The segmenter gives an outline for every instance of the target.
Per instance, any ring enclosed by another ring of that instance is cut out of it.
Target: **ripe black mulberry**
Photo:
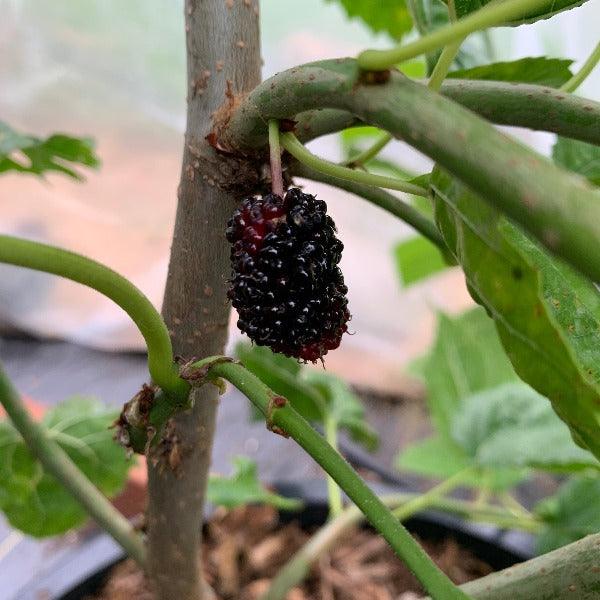
[[[326,203],[296,188],[290,188],[283,198],[274,194],[246,198],[229,221],[226,236],[232,245],[231,256],[232,274],[228,296],[239,315],[238,328],[259,345],[269,346],[273,351],[303,360],[315,362],[329,351],[338,347],[350,316],[347,306],[347,289],[339,266],[343,245],[336,235],[336,226],[328,214]]]

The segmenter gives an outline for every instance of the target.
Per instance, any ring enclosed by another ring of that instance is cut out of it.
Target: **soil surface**
[[[216,593],[218,600],[257,600],[277,572],[310,537],[310,533],[302,529],[296,521],[281,526],[276,511],[269,507],[244,507],[227,512],[217,510],[205,527],[203,567],[206,578]],[[422,588],[381,537],[366,529],[355,529],[342,538],[333,550],[319,560],[302,586],[294,588],[288,593],[286,600],[415,600],[421,596]],[[489,574],[493,569],[449,538],[439,542],[420,540],[425,549],[438,565],[455,583],[460,584]],[[126,561],[115,568],[100,594],[85,600],[154,600],[145,584],[144,577],[132,561]]]

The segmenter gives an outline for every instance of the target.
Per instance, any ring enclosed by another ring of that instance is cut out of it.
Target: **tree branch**
[[[441,88],[441,93],[493,123],[555,133],[562,136],[598,145],[600,144],[600,103],[551,88],[538,85],[488,81],[446,79]],[[343,110],[334,109],[308,110],[297,115],[298,124],[296,132],[299,139],[304,142],[357,125],[365,124],[355,115]],[[264,135],[260,135],[251,143],[259,147],[266,144],[266,130]]]
[[[229,275],[229,247],[224,234],[226,224],[239,198],[225,191],[228,175],[240,175],[228,168],[227,157],[215,151],[205,138],[211,129],[211,115],[223,107],[228,108],[236,102],[236,97],[255,87],[260,81],[259,16],[257,0],[238,2],[186,0],[184,4],[187,54],[188,108],[181,178],[178,193],[178,206],[162,314],[171,333],[175,353],[184,356],[205,356],[223,352],[227,334],[230,308],[226,300],[226,282]],[[149,482],[148,531],[148,574],[159,600],[198,600],[205,597],[199,566],[202,516],[207,476],[210,463],[218,398],[218,392],[212,385],[193,392],[194,410],[176,416],[164,442],[153,447],[148,462]]]
[[[490,124],[459,105],[396,72],[390,72],[388,81],[378,84],[366,84],[354,60],[339,60],[315,63],[281,73],[254,90],[233,114],[220,138],[233,147],[251,147],[264,141],[266,121],[271,118],[293,118],[297,113],[321,107],[347,110],[365,122],[385,129],[427,155],[468,186],[484,200],[493,204],[532,234],[554,253],[562,257],[596,281],[600,281],[600,205],[598,192],[581,177],[562,170],[540,155],[497,130]]]
[[[597,600],[600,587],[599,560],[600,534],[595,534],[546,554],[463,585],[462,589],[475,600]]]

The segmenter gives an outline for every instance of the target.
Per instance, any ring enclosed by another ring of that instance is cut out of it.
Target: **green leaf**
[[[236,345],[234,353],[245,366],[249,370],[274,391],[288,399],[297,411],[309,421],[313,421],[321,419],[324,404],[324,400],[316,390],[302,381],[299,376],[302,367],[297,361],[280,354],[274,353],[266,347],[254,345],[245,342],[241,342]],[[263,419],[262,414],[258,418]]]
[[[94,141],[90,138],[78,138],[62,134],[56,134],[44,139],[18,133],[5,123],[0,121],[0,173],[11,171],[23,173],[29,173],[42,176],[47,172],[53,171],[60,172],[80,181],[83,177],[71,167],[75,165],[80,165],[96,169],[100,164],[99,160],[95,153]]]
[[[556,413],[570,428],[575,440],[600,457],[600,293],[594,285],[565,264],[557,260],[489,205],[473,195],[448,175],[436,168],[431,182],[436,196],[436,221],[449,248],[463,268],[471,294],[493,316],[504,347],[518,375],[540,393],[549,398]]]
[[[430,412],[437,430],[440,434],[449,436],[454,413],[460,408],[462,400],[476,392],[497,386],[502,383],[516,380],[517,376],[503,350],[492,322],[481,308],[474,308],[455,318],[440,313],[438,320],[438,329],[435,341],[422,367],[422,371],[427,389],[427,400]]]
[[[343,380],[331,374],[307,370],[303,375],[303,379],[310,385],[317,389],[325,400],[329,417],[333,419],[339,428],[347,430],[353,440],[361,444],[371,452],[377,448],[379,441],[378,435],[365,420],[365,409],[360,399]]]
[[[374,4],[372,0],[337,0],[344,9],[348,17],[352,19],[357,18],[361,20],[369,29],[375,33],[386,33],[393,39],[398,41],[407,33],[411,31],[412,27],[412,19],[410,13],[404,0],[399,0],[380,2]]]
[[[60,534],[85,522],[88,515],[56,479],[45,471],[39,462],[34,459],[20,436],[8,422],[1,422],[0,427],[0,508],[12,526],[32,536],[42,537]],[[113,440],[114,433],[111,427],[117,414],[96,401],[85,398],[72,398],[47,412],[42,424],[49,428],[49,434],[63,449],[90,480],[106,495],[112,497],[121,490],[126,480],[128,470],[133,462],[127,459],[124,449]]]
[[[209,478],[207,490],[207,498],[210,503],[216,506],[223,506],[229,509],[248,504],[265,504],[273,506],[280,510],[291,511],[300,509],[303,504],[300,500],[284,497],[270,491],[261,484],[258,478],[256,464],[246,457],[238,456],[233,459],[234,471],[231,477],[212,475]]]
[[[445,480],[469,468],[475,468],[477,464],[460,447],[449,438],[437,435],[423,440],[407,447],[397,456],[395,464],[399,470],[411,472],[424,476]],[[526,473],[523,469],[501,468],[480,469],[463,480],[462,485],[469,487],[483,487],[496,491],[503,491],[513,487],[522,480]]]
[[[539,554],[543,554],[577,540],[589,534],[600,532],[600,512],[598,508],[600,501],[600,477],[592,478],[574,478],[563,484],[557,493],[550,498],[544,500],[537,505],[534,512],[543,520],[546,526],[542,533],[538,535],[536,542],[536,548]]]
[[[582,5],[587,0],[548,0],[547,4],[533,11],[529,11],[520,18],[505,24],[515,26],[527,23],[531,23],[543,19],[547,19],[560,12],[574,8]],[[455,0],[455,5],[458,18],[461,18],[473,12],[478,10],[493,0]]]
[[[594,184],[600,186],[600,147],[576,140],[558,137],[552,151],[552,157],[555,163],[565,168],[580,174],[585,177]]]
[[[403,285],[407,287],[430,276],[443,270],[448,266],[437,246],[422,236],[417,236],[401,242],[394,247],[394,255],[398,272]]]
[[[573,441],[568,428],[554,413],[548,400],[522,382],[505,384],[476,394],[464,400],[462,406],[454,416],[452,430],[453,439],[477,465],[493,468],[504,467],[530,467],[567,472],[591,467],[599,468],[600,464],[590,453],[577,446]]]
[[[548,86],[557,88],[569,80],[573,75],[569,67],[573,61],[565,59],[561,59],[541,57],[529,57],[513,61],[492,63],[471,68],[453,71],[447,75],[451,78],[485,80],[528,83]]]

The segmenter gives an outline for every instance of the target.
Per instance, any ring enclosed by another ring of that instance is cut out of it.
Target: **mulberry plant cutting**
[[[292,187],[283,197],[274,193],[259,197],[246,198],[235,212],[227,227],[227,239],[232,244],[231,255],[232,276],[228,296],[239,314],[238,327],[257,344],[268,346],[274,351],[302,360],[315,362],[329,351],[338,347],[350,317],[346,295],[347,289],[339,266],[343,245],[337,237],[335,224],[327,212],[327,203]]]
[[[118,440],[130,450],[147,456],[148,482],[147,528],[142,534],[120,515],[61,445],[60,432],[33,421],[0,368],[0,401],[14,425],[4,439],[25,443],[34,463],[62,484],[78,504],[111,534],[144,571],[157,600],[205,600],[212,597],[200,570],[203,508],[222,378],[236,387],[260,410],[271,430],[285,433],[310,455],[361,512],[411,570],[432,600],[591,599],[598,597],[597,551],[600,535],[547,554],[510,572],[459,589],[444,575],[399,521],[449,492],[458,482],[453,476],[393,514],[336,450],[338,424],[356,425],[356,411],[341,411],[330,387],[294,376],[293,367],[264,369],[265,377],[221,354],[226,343],[230,301],[239,313],[238,327],[256,344],[305,362],[316,362],[339,345],[350,321],[346,286],[339,265],[343,247],[324,201],[293,186],[284,192],[280,146],[284,146],[287,178],[301,177],[347,190],[394,215],[437,246],[442,256],[463,270],[474,300],[487,309],[516,374],[545,398],[591,457],[600,457],[599,293],[600,263],[599,173],[600,103],[572,94],[600,60],[600,43],[576,73],[570,72],[570,61],[532,57],[506,63],[481,64],[445,80],[466,37],[496,26],[524,25],[581,4],[575,0],[500,0],[493,2],[438,2],[437,11],[447,21],[429,32],[420,21],[429,2],[407,2],[420,37],[386,50],[366,50],[355,58],[324,60],[291,68],[261,83],[257,1],[185,2],[188,65],[188,115],[178,207],[162,317],[138,288],[104,265],[60,248],[0,234],[0,262],[61,276],[103,293],[130,315],[146,341],[151,384],[126,404],[118,422]],[[359,125],[380,129],[370,146],[339,165],[313,155],[303,143]],[[394,165],[393,176],[379,174],[374,159],[392,137],[401,140],[433,161],[433,171],[404,180],[405,169]],[[494,125],[522,127],[558,134],[551,162]],[[309,570],[310,562],[303,553],[262,599],[277,600]],[[10,134],[0,152],[5,170],[27,168],[2,151],[32,153],[37,138]],[[397,66],[425,55],[428,80],[410,80]],[[263,191],[267,148],[270,152],[271,194]],[[507,518],[503,507],[487,505],[485,518]],[[572,457],[551,453],[563,468],[579,469]],[[1,476],[22,502],[23,485]],[[383,188],[431,201],[421,206]],[[322,420],[325,438],[312,426],[317,413]],[[527,456],[519,456],[518,471],[530,467]],[[386,21],[384,3],[378,3],[378,22]],[[352,521],[353,512],[340,514],[341,523]],[[536,430],[550,449],[553,439]],[[453,462],[436,450],[441,463]],[[336,516],[329,531],[340,530]],[[246,195],[233,215],[230,208]]]

